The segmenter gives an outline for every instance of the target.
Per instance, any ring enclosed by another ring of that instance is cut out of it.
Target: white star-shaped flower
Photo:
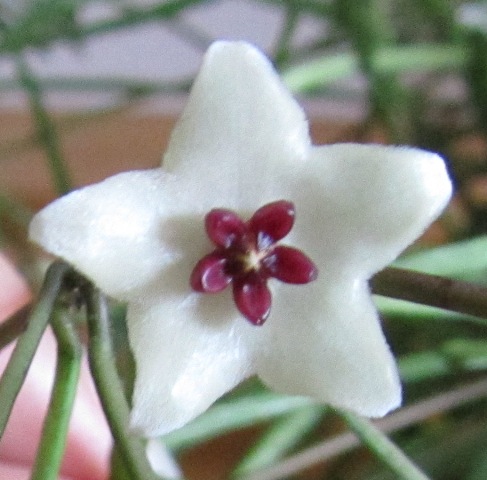
[[[268,60],[252,46],[241,42],[217,42],[208,51],[184,112],[171,137],[161,168],[123,173],[63,197],[41,211],[31,223],[30,237],[50,252],[67,260],[108,294],[128,303],[128,330],[137,367],[131,424],[148,436],[160,435],[186,424],[243,379],[256,373],[268,387],[280,392],[307,396],[369,416],[382,416],[401,403],[401,388],[394,360],[384,338],[366,281],[391,261],[437,217],[450,198],[451,184],[441,157],[413,148],[347,144],[311,146],[305,115],[278,78]],[[285,246],[275,245],[285,235]],[[309,277],[295,273],[295,267]]]

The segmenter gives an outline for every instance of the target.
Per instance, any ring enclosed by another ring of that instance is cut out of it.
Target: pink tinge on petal
[[[193,269],[190,279],[190,284],[193,289],[198,292],[215,293],[222,291],[231,281],[233,278],[225,273],[225,266],[227,261],[226,257],[217,253],[211,253],[200,260]]]
[[[0,254],[0,322],[5,320],[30,302],[31,298],[31,293],[25,281],[19,273],[14,268],[4,255]]]
[[[293,226],[295,213],[294,204],[288,201],[280,200],[266,205],[257,210],[249,221],[249,230],[253,232],[256,236],[259,250],[267,248],[272,244],[283,238],[289,233]]]
[[[16,402],[0,445],[0,462],[14,466],[20,471],[24,468],[29,471],[33,466],[52,387],[56,361],[56,343],[49,329],[42,339]],[[95,391],[85,358],[83,364],[68,435],[68,439],[61,472],[65,477],[74,480],[104,480],[108,478],[109,459],[112,441],[111,436]],[[0,353],[0,368],[3,372],[14,345],[4,348]]]
[[[256,275],[244,280],[235,280],[233,283],[233,295],[235,303],[239,311],[254,325],[262,325],[265,321],[270,313],[272,297],[265,280]]]
[[[278,246],[273,249],[272,253],[263,260],[264,265],[271,276],[285,283],[298,284],[306,284],[316,279],[318,274],[318,270],[312,260],[301,251],[292,247],[282,246]]]
[[[205,228],[209,237],[216,246],[227,248],[234,244],[237,241],[244,235],[246,228],[245,224],[236,213],[230,210],[222,209],[214,209],[207,214],[205,218]]]

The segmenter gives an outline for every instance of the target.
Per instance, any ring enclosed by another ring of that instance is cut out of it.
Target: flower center
[[[267,285],[267,280],[272,277],[286,283],[299,284],[309,283],[317,278],[318,270],[310,258],[296,248],[276,244],[286,236],[293,227],[295,214],[294,204],[288,201],[281,200],[266,205],[257,210],[246,223],[233,211],[222,209],[211,210],[205,217],[205,226],[207,234],[216,247],[211,253],[203,257],[195,266],[190,277],[190,284],[195,291],[205,293],[218,293],[232,283],[234,301],[239,311],[254,325],[262,325],[268,317],[271,307],[271,293]]]

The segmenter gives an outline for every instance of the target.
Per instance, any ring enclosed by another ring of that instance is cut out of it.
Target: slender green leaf
[[[487,282],[487,236],[481,236],[472,239],[422,251],[402,257],[394,262],[394,266],[419,271],[426,273],[454,278],[467,281]]]
[[[307,406],[299,409],[278,420],[271,426],[267,430],[258,441],[254,444],[249,452],[245,456],[234,472],[234,476],[241,478],[250,472],[269,466],[281,458],[301,443],[306,436],[315,428],[317,424],[326,412],[326,408],[322,406]]]
[[[451,365],[443,353],[432,351],[428,351],[426,352],[413,353],[401,357],[398,361],[399,368],[401,377],[404,382],[411,383],[445,376],[452,373]]]
[[[395,445],[389,438],[368,420],[352,413],[344,411],[336,411],[344,420],[350,428],[360,439],[373,455],[392,470],[396,475],[398,479],[407,480],[428,480],[428,478],[403,452],[400,448]]]
[[[487,369],[487,340],[462,338],[458,338],[446,342],[442,347],[442,351],[445,357],[449,358],[451,362],[465,369],[472,370],[482,370]]]
[[[62,262],[54,262],[48,270],[44,284],[41,290],[38,302],[33,309],[25,331],[20,337],[11,356],[8,364],[0,380],[0,434],[1,438],[10,415],[13,405],[23,383],[42,336],[50,320],[56,300],[61,289],[64,278],[70,267]]]
[[[426,44],[417,44],[407,46],[381,47],[373,54],[370,60],[375,72],[386,75],[416,72],[428,72],[440,70],[456,70],[464,66],[466,51],[462,48],[457,46],[440,44],[436,45]],[[283,78],[288,87],[295,92],[303,92],[325,87],[333,82],[352,75],[358,73],[360,65],[359,59],[354,53],[344,53],[328,55],[322,58],[308,62],[302,65],[290,68],[283,72]]]
[[[216,405],[186,426],[165,436],[164,440],[169,447],[175,449],[182,449],[222,434],[229,431],[250,426],[259,422],[263,422],[305,406],[309,406],[314,403],[308,398],[282,396],[269,393],[251,395],[222,403]]]

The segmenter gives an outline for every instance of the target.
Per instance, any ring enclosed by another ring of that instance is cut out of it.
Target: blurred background
[[[487,284],[487,166],[487,3],[452,0],[172,0],[164,1],[0,0],[0,246],[38,288],[45,262],[26,240],[26,228],[33,212],[70,189],[99,180],[118,171],[157,166],[206,48],[216,39],[250,40],[268,54],[307,112],[314,143],[347,141],[410,144],[441,153],[446,159],[457,191],[444,216],[428,230],[401,266]],[[487,417],[485,393],[468,396],[461,386],[481,378],[487,367],[486,320],[377,299],[384,316],[386,334],[398,356],[405,387],[407,405],[433,398],[432,409],[420,403],[421,418],[407,417],[401,428],[394,427],[394,438],[434,479],[484,480],[487,476]],[[345,435],[343,424],[325,409],[277,410],[267,415],[260,412],[257,396],[263,389],[252,381],[221,402],[248,401],[231,411],[235,416],[209,417],[207,429],[190,425],[166,441],[180,457],[188,479],[230,479],[232,469],[239,465],[241,478],[253,478],[250,472],[262,471],[261,479],[281,478],[374,480],[396,478],[362,448],[332,447],[334,435]],[[320,446],[325,449],[289,467],[280,463],[283,458]],[[465,401],[444,407],[438,396],[450,392]],[[274,477],[267,468],[283,467]]]

